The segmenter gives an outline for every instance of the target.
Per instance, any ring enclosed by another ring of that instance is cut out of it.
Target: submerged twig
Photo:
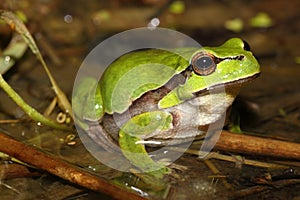
[[[289,168],[289,165],[287,163],[286,165],[273,163],[265,162],[254,160],[247,159],[245,158],[242,163],[242,164],[254,166],[259,167],[267,168],[271,168],[276,169],[274,168],[280,169],[284,169]],[[219,159],[220,160],[232,162],[236,162],[236,159],[231,156],[226,155],[214,152],[209,154],[209,158]]]
[[[74,166],[55,157],[41,152],[34,148],[17,141],[6,135],[0,132],[0,152],[3,152],[16,158],[35,167],[46,171],[57,176],[69,181],[73,183],[95,191],[102,192],[116,199],[146,200],[144,198],[134,193],[125,190],[121,188],[111,184],[103,180],[96,176],[91,174],[84,170]]]
[[[221,175],[221,173],[216,167],[210,160],[204,160],[205,165],[215,174],[213,175]],[[228,189],[231,190],[233,189],[233,186],[229,183],[228,183],[226,179],[221,179],[222,184]]]
[[[7,120],[0,120],[0,124],[11,124],[18,123],[22,120],[18,119],[9,119]]]
[[[22,178],[27,177],[37,177],[41,176],[41,173],[36,170],[28,170],[31,169],[23,165],[19,164],[11,163],[13,164],[0,164],[0,167],[1,177],[0,177],[2,180],[5,179]]]
[[[300,179],[284,179],[286,180],[281,180],[270,182],[269,184],[265,185],[258,185],[244,189],[234,192],[233,196],[231,196],[231,199],[240,199],[248,196],[253,195],[269,190],[275,189],[276,190],[279,188],[285,187],[289,185],[299,184],[300,183]]]
[[[50,116],[50,115],[53,111],[57,103],[57,97],[54,97],[53,99],[44,112],[43,115],[47,117]]]
[[[1,185],[9,189],[18,194],[20,194],[22,193],[15,188],[9,185],[4,183],[0,180],[0,185]]]

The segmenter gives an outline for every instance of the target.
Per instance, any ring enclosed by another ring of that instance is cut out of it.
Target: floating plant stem
[[[25,113],[29,115],[29,117],[33,120],[41,123],[48,126],[59,129],[66,130],[70,130],[71,128],[63,124],[60,124],[52,120],[45,117],[32,107],[25,102],[18,94],[18,93],[13,90],[10,86],[3,78],[1,74],[0,75],[0,86],[9,96]]]
[[[0,74],[3,74],[7,71],[14,65],[16,61],[22,57],[26,51],[28,46],[24,40],[19,36],[21,35],[14,34],[9,44],[2,53],[0,59]]]
[[[67,113],[73,118],[73,115],[71,105],[68,99],[65,94],[60,88],[53,77],[48,68],[32,36],[28,30],[23,22],[13,13],[9,11],[1,10],[0,11],[0,18],[4,20],[10,27],[22,36],[24,40],[28,45],[33,53],[35,54],[37,58],[41,63],[48,76],[51,83],[54,91],[57,96],[59,105],[62,110]]]

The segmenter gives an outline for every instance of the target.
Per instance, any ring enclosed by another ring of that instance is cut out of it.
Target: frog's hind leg
[[[106,130],[100,125],[98,123],[91,123],[89,126],[88,130],[85,130],[91,139],[100,146],[107,151],[112,152],[121,152],[119,146]]]

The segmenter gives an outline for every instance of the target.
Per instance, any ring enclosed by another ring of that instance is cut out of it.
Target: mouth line
[[[228,86],[237,84],[241,84],[241,85],[245,83],[250,82],[255,79],[259,77],[260,76],[260,72],[259,72],[255,74],[246,78],[244,78],[236,80],[222,84],[218,84],[221,85]],[[215,87],[215,86],[211,86],[214,87]],[[219,85],[215,85],[217,86]]]
[[[193,94],[196,95],[202,94],[211,90],[219,89],[221,88],[225,88],[229,86],[236,85],[242,85],[246,83],[250,82],[260,76],[260,72],[259,72],[255,74],[246,78],[244,78],[232,81],[225,83],[214,85],[210,87],[203,90],[199,91]]]

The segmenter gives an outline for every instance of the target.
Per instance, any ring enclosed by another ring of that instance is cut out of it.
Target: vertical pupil
[[[197,68],[204,69],[208,68],[209,67],[213,64],[213,59],[212,61],[211,57],[207,56],[204,56],[200,58],[196,61],[196,64]]]

